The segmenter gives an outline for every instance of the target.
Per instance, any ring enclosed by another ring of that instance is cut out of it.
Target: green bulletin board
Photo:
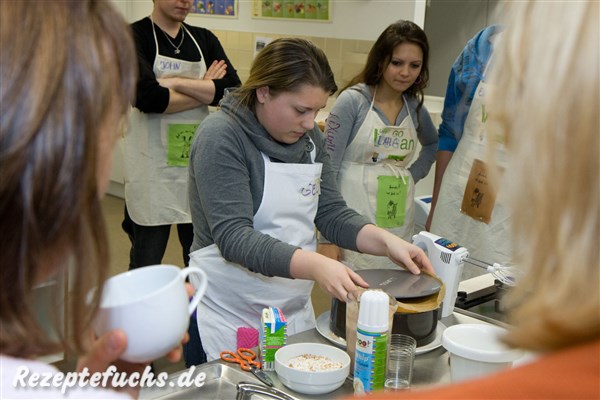
[[[252,16],[256,18],[291,19],[298,20],[296,19],[316,21],[331,21],[331,4],[333,0],[253,0]]]

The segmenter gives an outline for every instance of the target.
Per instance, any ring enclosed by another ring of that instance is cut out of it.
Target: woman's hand
[[[97,372],[105,372],[112,364],[116,367],[117,371],[125,373],[129,375],[135,372],[141,374],[151,363],[132,363],[120,360],[121,355],[125,352],[127,345],[127,336],[122,330],[112,330],[97,338],[92,331],[89,332],[88,341],[88,351],[83,355],[79,357],[77,364],[77,371],[80,372],[86,367],[90,374]],[[189,339],[189,335],[186,331],[181,342],[178,346],[165,355],[168,361],[173,362],[178,362],[181,358],[183,354],[183,350],[182,345],[186,343]],[[140,387],[127,387],[114,388],[114,389],[125,392],[137,399],[139,393]],[[186,283],[186,291],[188,296],[192,296],[194,292],[192,284]]]
[[[428,272],[434,275],[436,275],[434,268],[422,249],[399,238],[396,238],[402,241],[402,243],[391,243],[387,249],[387,254],[388,258],[398,265],[407,269],[414,274],[419,274],[421,270]]]
[[[80,372],[86,367],[90,374],[106,371],[111,365],[115,366],[118,372],[124,373],[129,377],[132,373],[137,373],[141,376],[150,363],[132,363],[120,360],[120,356],[124,353],[127,346],[127,338],[125,333],[120,330],[112,330],[97,338],[94,336],[86,354],[80,357],[77,364],[77,371]],[[168,353],[165,357],[171,362],[176,362],[181,359],[183,352],[181,344],[185,343],[190,339],[186,332],[179,346]],[[124,387],[115,387],[112,389],[125,392],[137,399],[140,390],[139,386],[134,387],[126,386]]]
[[[361,252],[378,256],[386,256],[392,261],[402,267],[407,269],[414,274],[419,274],[421,270],[426,271],[435,275],[435,272],[431,263],[422,249],[381,228],[370,224],[364,226],[359,232],[357,239],[357,247]]]
[[[293,278],[313,280],[318,283],[321,288],[330,295],[344,302],[357,298],[357,285],[366,288],[368,287],[368,283],[359,275],[343,264],[335,260],[329,258],[317,253],[298,249],[293,254],[290,266],[290,273]]]
[[[129,375],[136,372],[141,375],[148,364],[135,364],[119,360],[121,355],[124,353],[127,346],[127,338],[125,332],[118,330],[113,330],[97,338],[91,332],[91,344],[87,353],[80,357],[77,364],[77,372],[82,372],[85,368],[90,374],[105,372],[112,364],[116,367],[117,371],[125,373]],[[134,387],[126,386],[124,387],[111,387],[115,390],[125,392],[134,398],[138,398],[140,387],[138,386]]]

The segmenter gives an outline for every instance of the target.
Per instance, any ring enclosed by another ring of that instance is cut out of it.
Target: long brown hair
[[[429,79],[428,60],[429,62],[429,46],[426,34],[420,27],[411,21],[403,20],[399,20],[386,28],[380,35],[369,52],[366,63],[362,71],[349,81],[340,91],[341,92],[359,83],[364,83],[370,86],[376,86],[382,79],[383,73],[391,61],[392,55],[395,48],[399,45],[405,43],[415,44],[421,48],[423,55],[423,61],[420,76],[415,83],[405,91],[406,95],[417,97],[419,100],[417,111],[422,107],[424,100],[424,90],[428,83]]]
[[[81,336],[89,325],[97,307],[100,291],[88,297],[89,293],[104,281],[108,273],[108,246],[98,190],[97,168],[100,128],[116,108],[125,116],[134,92],[136,70],[135,50],[128,25],[110,2],[101,0],[41,1],[0,1],[0,8],[0,165],[0,229],[4,234],[0,246],[2,277],[0,281],[0,322],[2,333],[0,340],[0,353],[20,357],[30,357],[49,353],[67,344],[63,333],[62,344],[52,340],[36,318],[32,299],[33,287],[49,276],[69,270],[70,302],[67,306],[71,312],[66,316],[76,348],[81,349]],[[57,300],[63,300],[60,292]]]

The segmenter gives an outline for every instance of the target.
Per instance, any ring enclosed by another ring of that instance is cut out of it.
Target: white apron
[[[414,221],[414,182],[407,168],[415,153],[416,141],[416,130],[409,112],[399,126],[387,126],[373,108],[374,99],[365,119],[352,143],[347,147],[339,172],[340,191],[349,206],[381,227],[410,242],[413,233]],[[399,268],[386,257],[372,256],[341,248],[342,261],[356,270],[379,268]],[[403,101],[408,111],[408,103]]]
[[[315,328],[315,319],[311,299],[313,281],[266,276],[249,270],[235,263],[226,261],[215,244],[191,253],[190,266],[203,269],[207,274],[209,283],[206,293],[203,297],[197,311],[198,326],[203,347],[209,361],[219,358],[220,351],[236,349],[236,336],[238,327],[252,327],[259,330],[262,309],[270,306],[279,307],[288,321],[288,335]],[[263,197],[254,219],[254,228],[262,233],[310,251],[316,251],[316,242],[314,220],[317,211],[320,189],[321,163],[305,164],[273,163],[263,154],[265,165],[265,177]],[[316,152],[314,148],[311,154],[313,162]]]
[[[503,180],[501,180],[496,199],[489,223],[482,222],[460,211],[468,179],[475,159],[486,161],[486,145],[488,140],[485,123],[486,118],[484,101],[487,84],[482,80],[478,86],[466,120],[462,137],[445,171],[435,211],[433,217],[430,231],[455,242],[468,249],[470,257],[490,263],[511,263],[510,224],[511,214],[504,196],[506,191],[502,189]],[[465,263],[462,276],[462,280],[481,275],[486,272],[480,268]],[[502,145],[496,151],[496,158],[500,166],[504,163],[506,155]]]
[[[204,105],[190,110],[169,114],[143,113],[136,108],[131,109],[130,128],[124,139],[125,185],[125,196],[128,212],[134,222],[140,225],[149,226],[185,223],[191,223],[187,188],[189,155],[194,135],[199,124],[208,114],[208,106]],[[153,70],[157,78],[177,76],[196,79],[201,79],[206,72],[207,68],[199,45],[183,24],[182,28],[194,42],[202,59],[197,62],[190,62],[164,56],[159,53],[154,24],[152,24],[157,53],[153,65]]]

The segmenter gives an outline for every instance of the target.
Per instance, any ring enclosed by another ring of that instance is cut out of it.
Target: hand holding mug
[[[200,269],[189,267],[183,269],[169,265],[155,265],[141,268],[119,274],[107,280],[104,286],[99,310],[94,323],[95,330],[98,336],[115,329],[123,330],[127,337],[127,348],[120,358],[131,363],[145,363],[161,357],[178,347],[187,330],[191,313],[195,310],[206,290],[207,280],[205,273]],[[190,303],[185,288],[185,278],[191,275],[197,277],[200,284]]]

